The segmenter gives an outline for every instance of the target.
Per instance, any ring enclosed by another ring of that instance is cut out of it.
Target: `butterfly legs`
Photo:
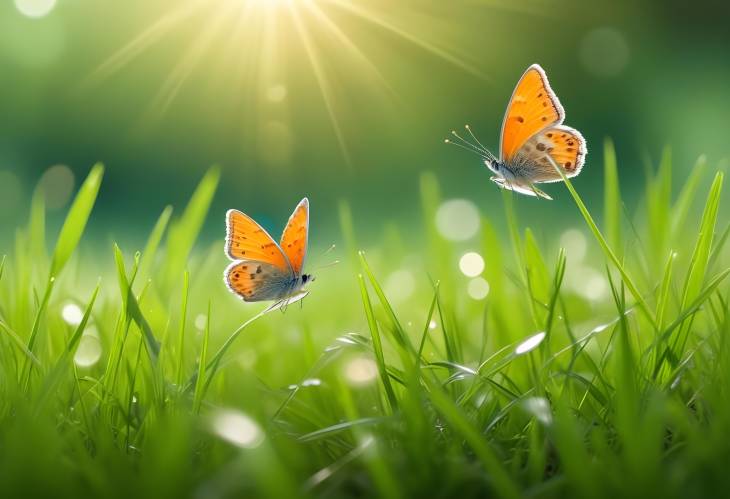
[[[548,194],[536,187],[533,183],[529,183],[529,187],[522,186],[512,182],[502,177],[494,176],[489,178],[501,188],[522,194],[530,196],[542,198],[548,200],[553,200]]]

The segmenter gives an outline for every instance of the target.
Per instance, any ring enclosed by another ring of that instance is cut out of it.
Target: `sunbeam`
[[[399,5],[399,10],[418,17],[419,23],[406,23],[385,4],[373,1],[354,2],[343,0],[190,0],[176,5],[100,64],[84,81],[86,86],[97,86],[125,69],[144,53],[151,50],[173,35],[193,33],[164,78],[140,118],[144,125],[155,124],[167,113],[192,75],[202,74],[211,81],[211,87],[228,101],[227,109],[250,121],[250,129],[260,133],[273,110],[258,103],[274,87],[282,97],[268,102],[282,102],[291,83],[306,75],[319,87],[323,114],[329,122],[343,158],[351,165],[347,134],[342,124],[346,105],[337,101],[344,85],[366,83],[363,97],[379,103],[397,102],[401,96],[382,69],[382,62],[374,58],[377,51],[368,48],[368,42],[362,39],[363,27],[374,27],[478,78],[487,80],[488,76],[480,67],[460,55],[453,45],[436,35],[446,21],[428,14],[428,2]],[[303,56],[310,74],[292,74],[292,63]],[[283,102],[278,109],[277,120],[290,120],[291,116]],[[214,71],[204,72],[211,64],[215,66]],[[338,68],[337,79],[329,72]]]

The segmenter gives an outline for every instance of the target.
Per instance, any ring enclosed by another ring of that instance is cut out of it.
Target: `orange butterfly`
[[[285,300],[301,293],[304,284],[315,279],[310,275],[302,273],[307,250],[309,217],[309,199],[303,198],[290,217],[281,237],[281,241],[278,245],[265,230],[251,218],[238,210],[228,210],[226,217],[226,232],[225,252],[233,262],[224,271],[224,280],[228,288],[248,302],[272,300]]]
[[[512,95],[502,123],[499,160],[483,145],[466,126],[475,142],[465,140],[455,132],[451,132],[461,143],[446,141],[477,153],[483,158],[486,165],[494,174],[490,179],[502,188],[528,195],[553,199],[545,193],[535,187],[534,183],[553,182],[562,180],[554,165],[561,168],[567,178],[579,175],[587,153],[585,138],[576,130],[562,124],[565,116],[564,109],[550,86],[544,70],[537,64],[533,64],[523,74]]]

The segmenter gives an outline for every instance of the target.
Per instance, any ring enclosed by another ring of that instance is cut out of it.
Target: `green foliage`
[[[14,250],[0,260],[0,482],[5,496],[144,497],[639,497],[711,497],[727,490],[726,456],[730,453],[730,296],[727,239],[730,232],[721,205],[722,173],[716,174],[703,203],[696,202],[708,168],[702,158],[674,200],[671,179],[679,177],[667,152],[649,179],[640,212],[627,219],[619,189],[619,167],[611,141],[605,143],[603,230],[569,179],[564,185],[600,249],[585,259],[606,278],[608,294],[600,298],[575,291],[576,269],[569,252],[518,221],[516,206],[526,200],[504,192],[506,226],[485,216],[479,241],[490,291],[486,301],[468,297],[464,277],[455,273],[457,255],[464,250],[441,237],[433,221],[441,199],[437,177],[426,173],[421,179],[424,269],[410,297],[396,296],[389,278],[405,259],[398,245],[369,245],[366,259],[356,217],[346,201],[338,210],[349,264],[321,274],[302,305],[242,304],[221,282],[224,260],[219,243],[209,250],[194,249],[220,179],[216,169],[205,175],[180,219],[170,223],[172,208],[167,206],[154,226],[140,255],[113,245],[114,264],[100,278],[61,270],[70,266],[98,193],[103,169],[95,166],[71,206],[51,257],[45,251],[45,208],[40,194],[31,199],[28,225],[17,232]],[[70,303],[80,317],[65,317]],[[102,354],[93,360],[97,338]]]

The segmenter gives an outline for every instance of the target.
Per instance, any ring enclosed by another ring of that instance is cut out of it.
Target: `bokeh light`
[[[409,298],[414,292],[416,283],[413,275],[409,270],[403,269],[398,269],[387,277],[384,288],[388,298],[396,302],[401,302]]]
[[[587,250],[587,241],[585,236],[582,231],[573,228],[567,230],[561,234],[559,242],[560,246],[566,250],[567,258],[573,263],[581,262],[585,257]]]
[[[43,190],[46,206],[50,210],[56,210],[65,206],[68,202],[73,191],[75,179],[73,173],[67,165],[55,165],[48,169],[42,176],[39,182],[39,186]]]
[[[454,199],[443,202],[438,209],[436,215],[436,226],[440,234],[447,239],[454,241],[459,241],[468,240],[476,234],[480,226],[480,216],[477,207],[470,201],[463,199]]]
[[[251,449],[260,446],[264,440],[264,434],[258,424],[248,416],[239,411],[227,409],[220,409],[212,416],[211,426],[214,433],[227,442],[237,447]]]
[[[74,362],[78,367],[87,368],[94,366],[100,359],[102,354],[102,345],[100,340],[95,334],[88,334],[84,333],[81,337],[74,356]]]
[[[56,0],[15,0],[15,5],[19,12],[24,15],[33,18],[39,18],[47,15],[52,11],[56,4]]]
[[[551,424],[553,420],[552,412],[549,400],[543,397],[528,397],[522,401],[522,406],[526,412],[533,416],[540,422],[546,426]]]
[[[274,103],[279,103],[283,101],[287,96],[288,91],[286,86],[282,84],[277,84],[268,88],[266,95],[268,100]]]
[[[485,267],[485,263],[481,255],[475,252],[467,252],[459,259],[459,268],[464,275],[468,277],[475,277],[481,274]]]
[[[378,373],[377,366],[371,358],[365,357],[357,357],[348,361],[345,366],[344,371],[345,377],[349,380],[352,385],[367,385],[372,383],[376,378]]]
[[[470,280],[467,286],[467,292],[470,297],[475,300],[481,300],[487,297],[489,293],[490,289],[489,283],[485,279],[481,277],[477,277]]]
[[[630,53],[628,44],[624,36],[616,29],[609,27],[602,27],[591,31],[581,40],[580,51],[580,59],[586,70],[595,76],[602,77],[613,77],[619,75],[626,67],[629,61]]]
[[[83,310],[76,304],[72,302],[67,302],[62,308],[61,314],[64,321],[68,324],[72,326],[76,326],[80,324],[83,318]]]

